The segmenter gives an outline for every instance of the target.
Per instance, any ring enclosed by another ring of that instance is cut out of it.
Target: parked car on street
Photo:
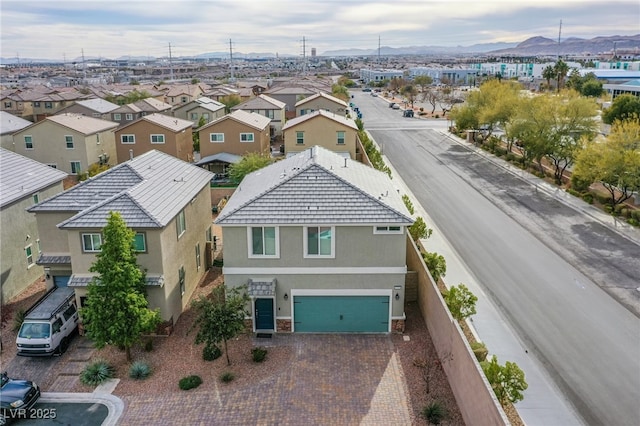
[[[1,374],[0,405],[1,403],[0,414],[0,425],[6,424],[8,420],[19,418],[24,418],[28,417],[30,411],[40,397],[41,393],[38,385],[30,381],[9,378],[6,371]]]
[[[392,106],[393,109],[398,110],[400,109],[400,106],[396,103],[395,102]]]
[[[409,109],[403,111],[403,117],[407,117],[410,118],[414,117],[414,111]]]
[[[363,88],[362,91],[365,92],[370,92],[373,90],[370,88]]]

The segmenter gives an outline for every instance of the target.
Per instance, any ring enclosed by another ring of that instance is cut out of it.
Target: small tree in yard
[[[192,306],[197,312],[195,321],[190,330],[198,328],[195,340],[196,344],[204,343],[206,348],[214,347],[223,342],[228,365],[231,365],[226,341],[235,337],[245,329],[244,320],[248,313],[246,309],[247,303],[250,299],[246,292],[244,287],[238,287],[228,290],[223,285],[212,290],[211,298],[201,297],[197,300],[192,302]]]
[[[457,286],[451,287],[444,296],[444,299],[452,315],[456,320],[461,321],[476,313],[476,309],[475,305],[477,301],[477,297],[463,284],[461,283]]]
[[[110,212],[105,226],[102,231],[102,240],[95,261],[88,271],[99,274],[88,286],[86,304],[81,310],[84,325],[88,338],[92,340],[99,350],[107,344],[125,348],[127,361],[131,361],[130,347],[141,340],[141,334],[153,331],[161,321],[159,311],[149,309],[145,293],[145,274],[137,265],[134,241],[135,233],[129,229],[118,212]]]
[[[436,283],[443,277],[446,275],[446,262],[443,256],[435,252],[423,252],[422,255],[424,261],[433,279]]]
[[[417,242],[420,239],[424,239],[429,238],[432,234],[433,230],[430,228],[428,228],[422,217],[417,217],[415,221],[408,229],[409,232],[413,240]]]
[[[525,380],[525,373],[514,363],[507,361],[504,366],[499,365],[497,358],[494,354],[491,361],[484,361],[480,363],[484,372],[498,399],[503,406],[509,402],[514,403],[520,401],[524,398],[523,391],[527,389],[528,385]]]
[[[272,163],[272,160],[270,156],[255,152],[249,153],[243,156],[240,162],[231,165],[229,169],[229,176],[232,181],[239,184],[245,176],[252,172],[260,169]]]

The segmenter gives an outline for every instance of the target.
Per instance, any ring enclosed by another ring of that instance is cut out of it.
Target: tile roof
[[[256,97],[255,97],[233,107],[231,111],[240,110],[280,110],[286,107],[286,103],[280,101],[262,94]]]
[[[410,225],[413,220],[392,180],[384,173],[358,162],[343,157],[318,145],[297,155],[277,162],[246,176],[236,190],[216,220],[221,225],[266,224],[303,224],[307,223],[322,224],[393,224]]]
[[[95,274],[72,274],[68,282],[67,287],[87,287],[92,281],[96,276]],[[157,286],[162,287],[164,284],[164,275],[146,275],[146,286]]]
[[[49,255],[42,253],[37,260],[36,264],[41,265],[61,264],[66,265],[71,265],[71,255]]]
[[[90,99],[77,101],[76,104],[81,105],[87,108],[102,114],[105,114],[117,109],[118,109],[118,105],[99,98],[94,99]]]
[[[140,111],[153,112],[160,112],[167,111],[172,109],[172,105],[158,100],[154,98],[146,98],[133,103],[135,107],[139,108]]]
[[[4,135],[13,133],[18,131],[33,124],[33,123],[20,117],[15,116],[5,111],[0,111],[0,134]]]
[[[120,127],[119,132],[126,128],[141,121],[152,123],[176,133],[180,132],[185,129],[193,127],[193,121],[185,120],[167,115],[158,113],[154,113],[142,117],[135,121],[131,123],[124,126]]]
[[[119,123],[81,115],[79,114],[65,113],[47,117],[45,120],[48,120],[54,122],[63,126],[79,132],[85,135],[89,135],[101,132],[107,130],[117,128]],[[39,123],[33,124],[38,125]]]
[[[323,110],[318,110],[311,113],[299,116],[289,120],[285,124],[282,129],[283,131],[306,121],[312,120],[319,116],[324,117],[337,122],[351,128],[357,130],[358,128],[354,120]]]
[[[231,119],[246,125],[254,128],[258,130],[263,130],[268,127],[271,122],[271,119],[262,115],[255,113],[250,113],[246,111],[242,110],[236,110],[231,113],[217,119],[203,126],[197,130],[199,131],[206,128],[225,120]]]
[[[223,152],[204,157],[194,164],[199,166],[217,161],[219,161],[231,164],[235,164],[240,162],[243,156],[229,153]]]
[[[59,228],[104,228],[109,211],[119,211],[128,226],[139,228],[160,228],[165,226],[208,184],[213,174],[203,169],[156,150],[152,150],[131,160],[116,166],[30,208],[30,212],[53,211],[78,211],[76,215],[59,224]]]
[[[333,96],[327,94],[323,92],[319,92],[314,95],[304,98],[296,103],[295,106],[297,107],[304,104],[314,100],[318,98],[324,98],[331,101],[344,107],[347,107],[347,103],[340,99]]]
[[[53,168],[39,162],[15,153],[6,149],[0,148],[0,207],[3,207],[20,199],[31,196],[38,191],[63,180],[67,175],[67,173]]]
[[[268,94],[291,95],[310,95],[316,93],[309,89],[301,87],[296,87],[287,86],[283,87],[275,87],[264,92]]]

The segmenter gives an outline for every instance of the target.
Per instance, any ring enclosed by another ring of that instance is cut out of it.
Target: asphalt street
[[[467,271],[463,275],[489,299],[486,303],[495,307],[507,329],[515,331],[516,345],[505,345],[504,334],[495,331],[496,321],[479,314],[474,317],[473,323],[480,337],[502,362],[509,360],[522,365],[542,366],[546,377],[556,385],[587,424],[629,425],[640,423],[640,328],[639,313],[640,248],[636,242],[623,236],[589,216],[565,205],[553,194],[519,178],[440,131],[431,130],[429,121],[402,118],[399,112],[389,109],[383,99],[357,94],[353,99],[364,113],[365,127],[379,144],[396,171],[451,247],[453,255]],[[535,407],[539,391],[531,385],[525,396],[534,398],[517,406],[527,424],[562,424],[565,419],[549,417],[534,408],[524,415],[519,406]],[[446,128],[446,119],[431,122]]]

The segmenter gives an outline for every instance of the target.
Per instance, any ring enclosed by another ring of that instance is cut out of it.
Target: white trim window
[[[181,210],[177,216],[176,219],[176,227],[177,231],[178,239],[185,233],[186,229],[186,224],[185,211]]]
[[[240,142],[246,143],[250,143],[254,142],[254,133],[240,133]]]
[[[101,252],[101,247],[102,241],[100,233],[81,233],[82,239],[82,246],[83,252]]]
[[[135,144],[135,135],[133,134],[122,134],[121,137],[121,144]]]
[[[151,144],[164,144],[165,142],[165,135],[163,134],[151,134],[150,136],[150,140]]]
[[[197,271],[199,271],[201,267],[201,256],[200,243],[197,243],[195,247],[195,253],[196,265]]]
[[[198,121],[198,113],[196,112],[191,112],[190,115],[190,120],[196,122]]]
[[[337,144],[339,145],[343,145],[345,144],[346,136],[345,137],[346,132],[344,131],[338,131],[336,132],[337,140]]]
[[[25,247],[25,254],[27,262],[27,267],[28,269],[32,267],[34,264],[34,259],[33,254],[32,245],[29,245]]]
[[[132,121],[133,119],[133,114],[129,113],[125,114],[125,117],[126,121]]]
[[[121,119],[121,113],[114,113],[113,116],[113,121],[121,121],[122,117]]]
[[[376,234],[402,234],[403,232],[403,227],[401,226],[392,225],[390,226],[374,226],[373,229],[373,233]]]
[[[182,265],[179,269],[179,285],[181,296],[185,294],[186,289],[185,282],[186,282],[185,278],[186,274],[184,266]]]
[[[68,149],[74,149],[74,145],[73,136],[71,135],[64,135],[66,147]]]
[[[279,227],[266,226],[264,227],[248,227],[247,230],[249,254],[248,254],[249,258],[279,258]]]
[[[210,133],[210,142],[213,143],[224,143],[224,133]]]
[[[25,149],[28,150],[32,150],[34,149],[33,138],[31,135],[25,135],[24,137],[25,145]]]
[[[297,131],[296,134],[296,144],[299,145],[303,145],[304,143],[304,132],[300,131]]]
[[[71,168],[71,174],[76,174],[76,175],[81,173],[81,162],[79,161],[72,161],[70,162]]]
[[[137,232],[134,237],[134,250],[137,252],[147,252],[146,237],[145,233],[141,232]]]
[[[274,119],[274,110],[265,110],[265,115],[267,118]]]
[[[308,227],[304,227],[304,238],[303,242],[304,248],[304,258],[316,258],[318,257],[335,258],[335,240],[334,236],[335,232],[335,227],[329,226],[310,226]]]

